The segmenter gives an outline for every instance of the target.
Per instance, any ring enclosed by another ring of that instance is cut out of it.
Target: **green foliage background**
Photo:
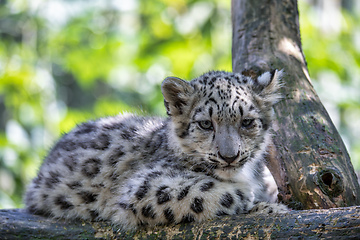
[[[127,0],[122,1],[110,0],[105,1],[59,0],[55,1],[1,0],[0,5],[0,208],[22,207],[22,196],[25,186],[35,175],[47,151],[61,134],[68,131],[80,122],[125,111],[141,114],[165,115],[160,87],[161,82],[166,76],[173,75],[186,79],[190,79],[212,69],[231,70],[231,25],[229,0]],[[356,168],[360,169],[360,144],[358,127],[360,122],[359,84],[360,46],[360,20],[355,11],[341,10],[340,31],[327,33],[315,22],[318,15],[316,6],[300,1],[300,23],[304,50],[313,82],[347,144]]]

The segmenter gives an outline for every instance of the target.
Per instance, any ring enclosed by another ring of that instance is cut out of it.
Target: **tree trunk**
[[[277,217],[262,215],[255,217],[246,215],[230,216],[216,219],[199,224],[185,224],[166,227],[160,227],[150,230],[143,230],[135,232],[123,232],[112,226],[107,222],[67,222],[63,220],[55,220],[26,213],[24,210],[0,210],[0,239],[7,239],[110,239],[239,239],[243,238],[254,239],[281,239],[300,238],[315,239],[319,238],[342,239],[354,239],[360,237],[360,207],[348,207],[339,209],[294,211]]]
[[[275,106],[276,118],[274,140],[274,146],[269,152],[269,167],[279,187],[279,198],[291,207],[297,209],[325,208],[360,205],[360,190],[355,173],[346,149],[336,129],[314,90],[310,80],[305,59],[302,52],[298,18],[297,0],[272,0],[266,1],[232,0],[233,40],[232,56],[233,60],[233,71],[251,75],[257,75],[262,72],[273,69],[281,69],[285,70],[283,93],[283,100]]]

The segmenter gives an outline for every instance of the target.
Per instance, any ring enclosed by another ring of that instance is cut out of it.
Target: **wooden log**
[[[312,239],[360,239],[360,207],[345,207],[343,208],[334,208],[330,209],[294,211],[280,216],[260,215],[255,217],[247,215],[229,216],[216,219],[199,224],[194,223],[171,226],[167,226],[157,227],[151,230],[142,230],[135,232],[123,232],[118,229],[107,222],[84,222],[80,221],[68,222],[61,220],[56,220],[30,214],[21,209],[9,210],[0,210],[0,239],[102,239],[218,239],[297,239],[301,238]]]
[[[281,200],[292,208],[299,209],[325,208],[360,205],[360,188],[352,165],[349,156],[341,138],[316,93],[311,83],[302,49],[299,29],[297,0],[272,0],[268,1],[238,0],[232,0],[233,46],[232,52],[234,72],[242,72],[249,75],[256,75],[264,71],[275,69],[284,69],[285,73],[283,93],[284,99],[275,106],[276,116],[274,142],[274,147],[270,150],[269,161],[269,167],[279,188],[279,196]]]

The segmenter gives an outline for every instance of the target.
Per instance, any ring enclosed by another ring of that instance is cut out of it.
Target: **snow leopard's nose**
[[[236,156],[232,156],[228,157],[230,156],[225,156],[221,155],[220,150],[218,153],[219,157],[229,164],[230,164],[236,160],[239,156],[239,151]]]
[[[236,160],[239,156],[240,154],[239,152],[240,140],[239,136],[237,132],[237,128],[231,125],[221,124],[222,125],[219,124],[217,131],[215,134],[215,141],[217,145],[218,155],[219,157],[227,163],[230,164]]]

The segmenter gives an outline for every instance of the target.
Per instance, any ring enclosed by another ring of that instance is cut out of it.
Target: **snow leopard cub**
[[[67,219],[108,220],[124,229],[135,229],[139,226],[150,225],[176,224],[182,222],[203,221],[217,216],[256,212],[281,213],[288,211],[284,205],[271,202],[264,186],[262,171],[264,169],[263,158],[271,137],[270,131],[273,112],[272,106],[278,101],[280,71],[267,72],[255,79],[238,74],[220,71],[211,71],[189,82],[173,77],[166,78],[162,84],[162,90],[168,118],[150,117],[142,117],[131,115],[120,115],[87,122],[80,125],[60,139],[47,156],[37,176],[28,187],[25,199],[27,209],[32,213]]]

